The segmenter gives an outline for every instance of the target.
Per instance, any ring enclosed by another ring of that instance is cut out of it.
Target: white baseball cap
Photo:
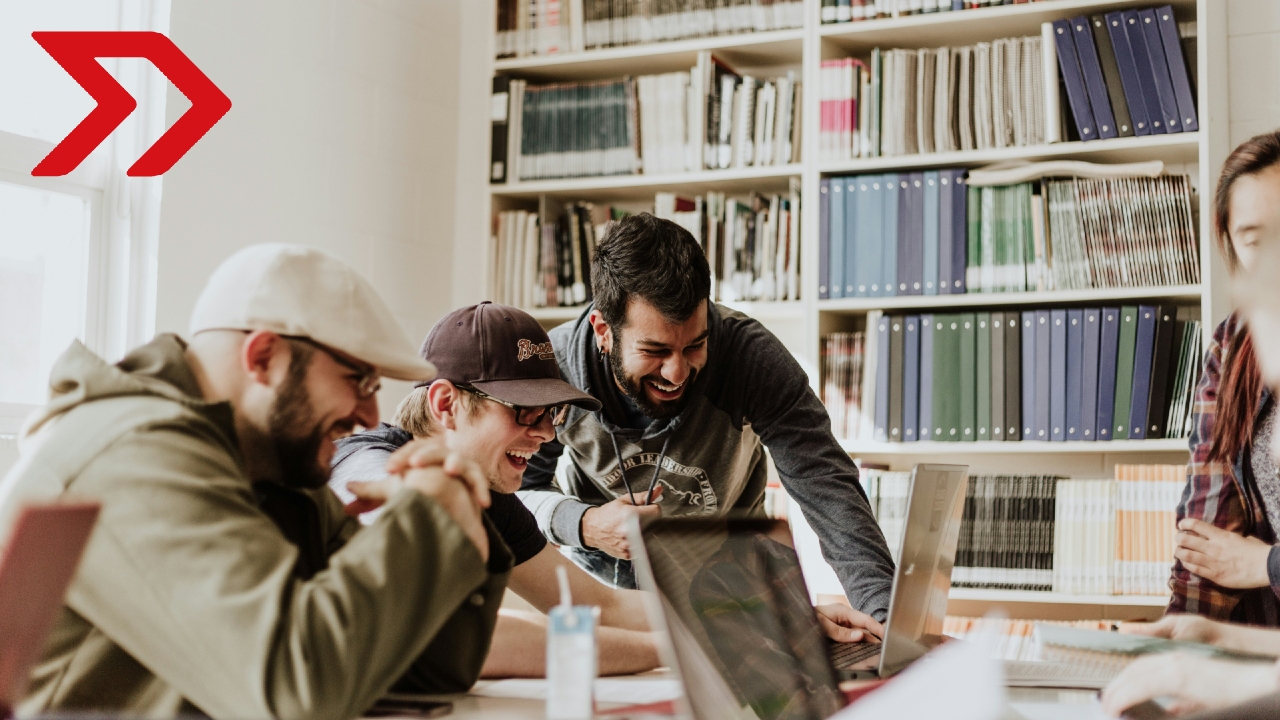
[[[298,245],[270,243],[250,246],[233,254],[215,270],[195,305],[189,329],[191,336],[207,330],[265,330],[286,336],[305,337],[375,366],[381,376],[412,381],[430,380],[436,376],[436,368],[419,356],[387,307],[370,284],[351,267],[325,252]]]

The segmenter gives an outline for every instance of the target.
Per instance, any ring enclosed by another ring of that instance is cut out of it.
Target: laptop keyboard
[[[832,645],[830,652],[832,665],[837,669],[845,669],[879,653],[883,644],[874,642],[837,642]]]

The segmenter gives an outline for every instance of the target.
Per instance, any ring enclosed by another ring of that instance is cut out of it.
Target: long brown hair
[[[1251,336],[1246,324],[1240,323],[1224,349],[1221,379],[1216,400],[1216,411],[1211,434],[1209,459],[1233,463],[1239,454],[1252,441],[1253,423],[1261,398],[1263,386]],[[1230,199],[1235,182],[1242,177],[1256,174],[1280,163],[1280,130],[1256,136],[1238,146],[1226,159],[1216,190],[1214,201],[1214,240],[1233,274],[1240,269],[1240,260],[1234,249],[1230,235]]]

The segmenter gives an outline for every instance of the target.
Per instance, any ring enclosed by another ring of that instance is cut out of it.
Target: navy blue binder
[[[1099,344],[1101,325],[1101,310],[1094,308],[1084,309],[1082,348],[1081,399],[1081,423],[1080,436],[1082,440],[1089,441],[1096,440]]]
[[[1133,380],[1128,427],[1130,439],[1147,439],[1147,416],[1150,393],[1156,329],[1159,317],[1159,308],[1152,306],[1140,306],[1138,313],[1134,360]]]
[[[1021,366],[1021,410],[1022,440],[1036,440],[1036,420],[1035,402],[1036,392],[1036,312],[1026,310],[1022,315],[1021,340],[1022,349]]]
[[[1170,73],[1170,66],[1166,59],[1159,28],[1154,11],[1150,9],[1138,11],[1139,24],[1142,28],[1161,110],[1161,115],[1165,122],[1168,133],[1183,132],[1179,111]]]
[[[1106,24],[1120,74],[1121,84],[1134,128],[1135,135],[1144,136],[1152,134],[1152,129],[1131,45],[1128,39],[1123,13],[1117,11],[1105,15]]]
[[[1063,309],[1054,309],[1049,312],[1050,338],[1050,427],[1049,440],[1059,442],[1066,440],[1067,386],[1067,311]]]
[[[1081,16],[1068,21],[1072,31],[1078,61],[1080,66],[1094,121],[1098,138],[1106,139],[1118,137],[1119,133],[1111,106],[1097,50],[1094,44],[1092,25],[1087,17]]]
[[[1099,360],[1096,432],[1097,440],[1108,441],[1112,439],[1112,426],[1115,394],[1120,322],[1120,312],[1118,307],[1101,308],[1101,326],[1099,346]]]
[[[939,233],[939,209],[941,197],[940,192],[940,176],[938,171],[926,171],[924,175],[924,197],[922,238],[923,244],[923,295],[938,295],[939,261],[939,247],[938,243]]]
[[[1082,142],[1093,140],[1098,138],[1093,114],[1073,40],[1071,22],[1067,20],[1059,20],[1052,23],[1060,71],[1065,84],[1070,107]]]
[[[1160,31],[1165,57],[1170,74],[1176,101],[1182,123],[1182,132],[1198,131],[1198,121],[1195,103],[1195,96],[1190,83],[1177,26],[1172,7],[1167,5],[1155,9],[1156,20]]]
[[[864,217],[861,210],[862,195],[859,177],[852,176],[845,179],[845,203],[844,246],[844,280],[843,297],[856,297],[857,275],[860,271],[861,257],[861,218]]]
[[[934,315],[922,315],[919,319],[920,352],[919,357],[919,381],[918,440],[933,440],[933,374],[934,352]]]
[[[955,180],[955,170],[941,170],[939,174],[939,200],[937,237],[938,247],[938,267],[937,272],[938,294],[952,294],[953,243],[952,239],[953,225],[953,198],[952,185]]]
[[[904,320],[903,400],[902,437],[903,442],[913,442],[917,440],[917,431],[919,423],[920,379],[920,343],[921,337],[920,328],[921,316],[906,316]]]
[[[829,298],[828,289],[830,249],[830,191],[831,179],[823,178],[820,183],[819,210],[819,262],[818,277],[819,281],[818,294],[819,299],[825,299]],[[714,269],[716,258],[708,258],[710,264]]]
[[[830,185],[830,211],[829,232],[830,236],[829,255],[828,298],[843,298],[845,235],[844,229],[846,214],[846,207],[844,201],[845,178],[832,178]]]
[[[1082,402],[1082,391],[1084,311],[1077,309],[1067,310],[1066,327],[1066,368],[1065,395],[1065,424],[1064,433],[1066,441],[1080,441],[1083,437],[1081,428]]]
[[[967,256],[967,183],[966,179],[967,171],[963,169],[952,170],[952,226],[951,231],[952,247],[951,294],[963,294],[967,292],[966,278]]]
[[[1143,101],[1153,134],[1166,134],[1177,131],[1168,127],[1164,121],[1164,113],[1156,86],[1155,76],[1151,69],[1150,57],[1144,32],[1143,33],[1137,11],[1130,10],[1122,12],[1127,37],[1131,48],[1138,79],[1142,91]]]
[[[1046,441],[1051,440],[1051,378],[1052,352],[1050,314],[1050,310],[1037,310],[1035,314],[1035,347],[1034,408],[1035,415],[1034,434],[1033,440]]]
[[[888,442],[890,370],[890,344],[891,340],[890,325],[891,318],[887,316],[880,316],[876,329],[877,338],[876,392],[875,403],[875,441]]]

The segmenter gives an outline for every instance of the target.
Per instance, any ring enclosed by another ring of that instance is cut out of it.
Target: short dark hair
[[[648,213],[639,213],[611,223],[591,263],[591,282],[595,306],[610,327],[621,329],[625,322],[627,305],[633,296],[651,303],[669,322],[686,321],[710,295],[710,268],[701,247],[688,230],[671,221],[657,218]]]

